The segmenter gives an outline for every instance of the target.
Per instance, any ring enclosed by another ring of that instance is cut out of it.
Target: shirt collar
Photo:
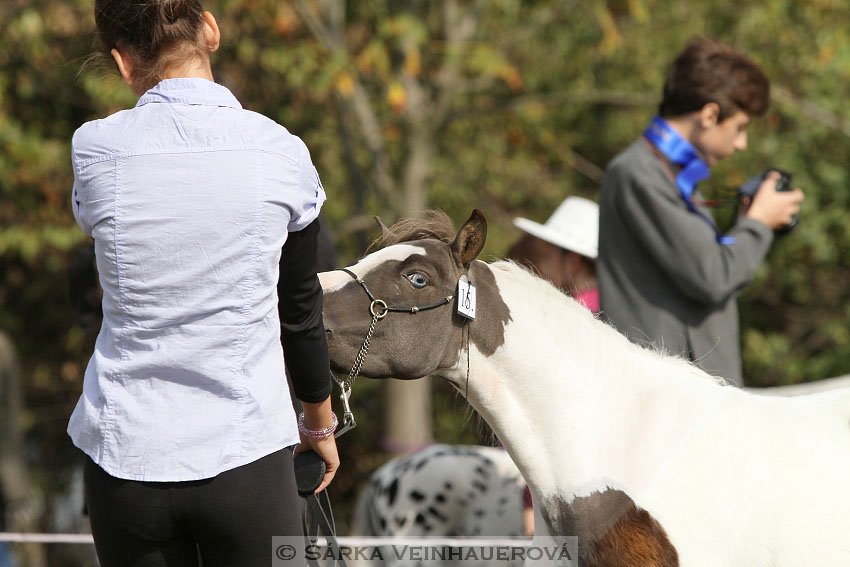
[[[227,88],[211,81],[199,78],[174,78],[163,80],[142,95],[136,105],[138,107],[151,103],[180,103],[198,105],[218,106],[242,109],[241,104]]]

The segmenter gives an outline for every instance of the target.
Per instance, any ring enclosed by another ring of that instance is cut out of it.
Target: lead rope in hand
[[[318,495],[311,494],[305,498],[306,504],[302,518],[305,538],[308,549],[315,548],[318,541],[318,536],[320,528],[324,534],[331,552],[328,558],[328,565],[334,563],[344,567],[347,565],[336,537],[334,520],[327,489]],[[342,425],[335,433],[334,437],[338,438],[357,426],[350,404],[350,398],[352,391],[352,385],[358,376],[367,354],[377,321],[387,314],[386,304],[379,300],[373,300],[370,310],[373,318],[362,346],[356,357],[348,376],[346,380],[340,380],[333,372],[329,371],[332,380],[337,383],[341,390],[340,399],[342,403],[344,412]],[[317,560],[308,558],[308,564],[312,567],[319,567]],[[319,498],[324,494],[324,504]]]
[[[305,552],[310,551],[314,552],[306,557],[308,567],[321,567],[316,557],[324,555],[327,561],[326,565],[338,565],[342,567],[347,567],[346,560],[336,536],[336,528],[329,496],[326,489],[319,494],[311,494],[305,497],[305,506],[302,513],[302,523],[306,545]],[[373,321],[363,347],[358,355],[358,361],[356,371],[353,367],[348,380],[342,381],[331,371],[330,377],[340,386],[341,392],[340,396],[344,409],[343,425],[336,432],[333,437],[337,438],[356,427],[356,422],[350,407],[351,386],[356,378],[365,356],[377,317]],[[329,549],[327,554],[316,553],[320,529],[324,535]]]
[[[343,567],[348,567],[336,537],[336,529],[328,493],[325,489],[320,495],[312,494],[305,498],[306,503],[302,518],[302,522],[307,548],[315,550],[318,540],[319,529],[324,533],[330,552],[327,558],[327,565],[337,564]],[[385,316],[387,310],[378,313],[375,309],[376,301],[371,308],[373,318],[364,341],[346,380],[341,380],[331,371],[330,376],[339,386],[341,390],[340,398],[344,409],[343,423],[333,436],[337,438],[356,427],[356,421],[350,406],[350,399],[353,384],[359,374],[369,348],[371,340],[377,321]],[[310,556],[307,561],[309,567],[320,567],[317,560]],[[324,494],[324,504],[319,498]]]
[[[329,497],[326,490],[318,495],[314,494],[306,499],[306,507],[302,522],[304,529],[306,544],[305,553],[309,552],[306,563],[311,567],[321,567],[316,557],[326,557],[326,565],[338,565],[342,567],[348,567],[344,554],[335,534],[335,523]],[[326,553],[318,552],[318,539],[319,529],[324,535],[330,552]],[[320,500],[320,495],[324,495],[324,503]]]

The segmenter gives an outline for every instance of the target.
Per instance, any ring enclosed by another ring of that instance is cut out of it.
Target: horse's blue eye
[[[423,274],[419,272],[412,272],[404,275],[411,283],[414,287],[419,288],[423,288],[428,285],[429,282],[427,277]]]

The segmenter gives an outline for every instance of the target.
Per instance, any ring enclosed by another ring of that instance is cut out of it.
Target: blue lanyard
[[[735,243],[735,238],[720,234],[713,220],[697,210],[692,200],[692,196],[697,184],[710,176],[710,171],[708,165],[699,156],[695,148],[663,119],[656,115],[644,133],[645,138],[656,147],[667,159],[681,167],[679,174],[674,178],[681,197],[690,211],[698,215],[710,225],[716,234],[717,242],[723,245]]]

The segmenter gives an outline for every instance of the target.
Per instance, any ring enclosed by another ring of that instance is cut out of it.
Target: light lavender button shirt
[[[73,136],[72,155],[74,172],[73,211],[80,227],[94,238],[103,299],[104,322],[85,375],[83,392],[67,427],[73,442],[113,477],[146,481],[184,481],[209,478],[298,442],[296,420],[285,378],[276,296],[279,258],[288,232],[303,229],[316,218],[326,197],[304,142],[273,121],[243,108],[226,87],[201,79],[168,79],[144,94],[134,108],[83,125]]]

